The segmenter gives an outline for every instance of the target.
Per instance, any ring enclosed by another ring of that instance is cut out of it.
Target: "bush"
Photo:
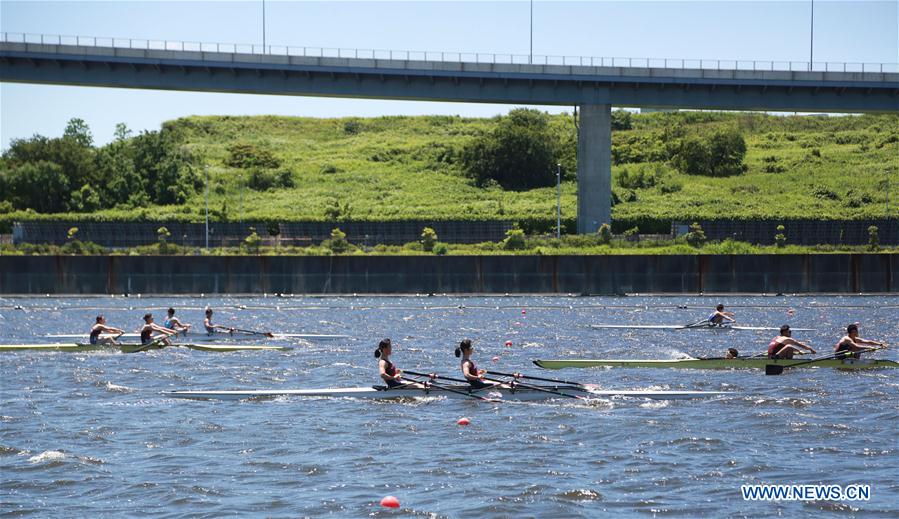
[[[433,229],[429,227],[425,227],[421,234],[421,238],[420,242],[422,246],[422,250],[426,252],[432,252],[436,243],[438,238],[436,233]]]
[[[632,129],[632,116],[631,112],[624,110],[615,110],[611,112],[611,127],[613,131],[629,130]]]
[[[774,238],[776,246],[779,248],[785,247],[787,239],[784,233],[786,228],[781,224],[776,227],[777,233]]]
[[[283,170],[276,172],[259,168],[253,168],[250,173],[247,185],[249,188],[258,191],[265,191],[274,188],[291,188],[295,186],[291,170]]]
[[[356,135],[362,132],[362,125],[360,121],[356,119],[352,119],[345,122],[343,129],[345,135]]]
[[[686,233],[685,238],[688,244],[694,247],[699,247],[703,245],[707,240],[704,232],[698,222],[695,222],[689,226],[689,232]]]
[[[325,240],[322,245],[330,250],[334,253],[341,253],[346,252],[349,248],[349,243],[346,239],[346,234],[338,228],[336,228],[331,231],[331,236],[329,240]]]
[[[249,254],[259,254],[260,249],[261,239],[257,233],[255,227],[249,227],[250,234],[244,239],[244,243]]]
[[[687,174],[717,177],[723,177],[741,174],[745,168],[743,162],[746,152],[746,143],[741,134],[735,129],[717,131],[707,138],[696,135],[686,137],[679,142],[673,155],[673,162],[680,171]]]
[[[448,248],[446,244],[442,243],[439,243],[435,245],[434,250],[433,249],[434,254],[439,255],[439,256],[446,255],[448,251]]]
[[[603,223],[599,228],[597,232],[598,239],[601,244],[608,245],[611,241],[612,235],[611,226],[607,223]]]
[[[158,243],[158,249],[160,254],[167,254],[169,253],[167,240],[171,235],[170,231],[166,227],[162,226],[157,229]]]
[[[225,160],[225,164],[231,167],[240,168],[275,168],[280,167],[281,162],[269,151],[248,143],[238,143],[228,146],[229,155]]]
[[[508,250],[523,250],[526,246],[525,235],[523,230],[515,228],[507,231],[506,233],[506,237],[502,242],[503,249]]]
[[[868,227],[869,240],[868,238],[868,246],[869,250],[874,251],[879,250],[879,240],[878,231],[879,231],[877,226],[872,225]]]

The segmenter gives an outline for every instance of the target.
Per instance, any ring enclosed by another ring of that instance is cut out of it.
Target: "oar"
[[[709,320],[702,320],[689,324],[685,325],[682,327],[686,329],[700,327],[707,324]]]
[[[521,383],[516,381],[510,383],[508,382],[486,377],[482,377],[485,380],[502,384],[509,384],[512,388],[516,385],[523,388],[570,398],[573,398],[581,400],[585,400],[585,397],[577,395],[572,395],[562,392],[548,389],[533,385]]]
[[[164,335],[149,342],[148,343],[130,351],[129,353],[134,353],[147,351],[150,348],[163,344],[163,341],[171,335]]]
[[[870,348],[864,348],[855,352],[848,352],[842,351],[838,353],[831,355],[810,360],[788,365],[774,364],[766,364],[765,369],[765,375],[778,375],[782,374],[785,368],[793,368],[799,366],[806,365],[821,361],[833,359],[846,356],[853,353],[874,351],[885,348],[886,347]]]
[[[514,374],[500,372],[491,370],[490,372],[497,375],[516,378],[523,378],[548,382],[558,383],[576,386],[585,389],[589,389],[589,386],[581,383],[556,379],[546,378],[524,375],[520,373]]]
[[[263,332],[251,330],[239,329],[235,328],[234,331],[247,334],[256,335],[263,335],[269,338],[273,338],[274,334],[270,332]]]
[[[430,378],[431,380],[424,382],[425,385],[429,385],[442,390],[462,395],[476,399],[489,402],[501,402],[502,400],[488,398],[468,392],[454,389],[444,385],[432,382],[433,379],[438,377],[436,375],[419,373],[411,371],[406,371],[402,371],[411,375]],[[457,380],[455,379],[447,378],[447,380]]]

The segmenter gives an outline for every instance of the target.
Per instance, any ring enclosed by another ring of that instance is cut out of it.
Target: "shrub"
[[[436,243],[438,238],[436,233],[433,229],[429,227],[425,227],[421,234],[421,238],[420,242],[422,246],[422,250],[426,252],[432,252]]]
[[[329,163],[321,164],[320,171],[321,174],[334,174],[342,171],[337,167]]]
[[[79,231],[80,230],[76,227],[72,227],[68,229],[67,234],[67,239],[68,241],[72,241],[76,240],[77,235]]]
[[[171,235],[170,231],[166,227],[162,226],[157,229],[158,245],[158,250],[160,254],[167,254],[169,253],[167,240]]]
[[[777,233],[774,238],[776,246],[779,248],[785,247],[787,239],[784,233],[786,228],[781,224],[776,227]]]
[[[343,221],[349,218],[352,212],[352,207],[349,202],[341,204],[338,198],[334,198],[325,208],[325,215],[329,220],[338,221]]]
[[[268,222],[266,225],[266,230],[269,236],[276,237],[280,235],[280,226],[278,222]]]
[[[261,239],[257,233],[255,227],[249,227],[250,234],[244,239],[244,243],[249,253],[258,255],[260,250]]]
[[[434,250],[433,249],[434,254],[439,255],[439,256],[446,255],[448,251],[448,248],[446,244],[442,243],[439,243],[435,245]]]
[[[524,231],[514,227],[506,232],[506,237],[502,242],[503,249],[508,250],[523,250],[526,246]]]
[[[707,240],[704,232],[698,222],[695,222],[689,226],[689,232],[686,233],[685,238],[688,244],[694,247],[699,247],[703,245]]]
[[[869,237],[868,242],[868,246],[869,250],[874,251],[879,250],[879,240],[878,231],[879,231],[877,226],[872,225],[868,227],[868,233]]]
[[[352,119],[345,122],[343,129],[345,135],[355,135],[359,134],[362,130],[362,125],[360,121],[356,119]]]
[[[631,112],[624,110],[615,110],[611,112],[611,127],[613,131],[629,130],[632,129],[632,116]]]
[[[346,234],[338,228],[336,228],[331,231],[330,239],[325,241],[322,245],[330,250],[334,253],[341,253],[346,252],[349,248],[349,243],[346,239]]]
[[[231,167],[240,168],[275,168],[280,167],[281,162],[269,151],[248,143],[238,143],[228,146],[229,155],[225,160],[225,164]]]
[[[717,177],[723,177],[741,174],[744,170],[743,160],[746,153],[746,143],[741,134],[735,129],[717,131],[708,137],[702,137],[697,135],[689,136],[683,139],[676,145],[673,155],[673,162],[680,171],[687,174]]]
[[[603,223],[599,228],[597,232],[598,239],[601,244],[608,245],[611,241],[612,235],[611,226],[607,223]]]

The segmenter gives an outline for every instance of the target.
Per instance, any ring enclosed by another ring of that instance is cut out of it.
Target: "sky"
[[[536,55],[809,61],[812,1],[665,1],[533,1],[533,51]],[[10,140],[38,135],[59,136],[70,118],[79,117],[88,122],[99,145],[111,141],[116,123],[123,122],[135,132],[158,129],[163,121],[191,115],[246,115],[269,114],[322,117],[439,114],[485,117],[508,112],[510,105],[373,100],[176,92],[4,83],[0,77],[0,147],[7,150]],[[530,1],[327,1],[265,1],[265,31],[267,44],[313,47],[528,54],[530,43]],[[262,43],[263,1],[0,1],[0,31],[7,33],[89,36],[222,43]],[[814,2],[814,61],[899,63],[899,0],[818,0]],[[558,107],[537,107],[552,112],[571,110]]]

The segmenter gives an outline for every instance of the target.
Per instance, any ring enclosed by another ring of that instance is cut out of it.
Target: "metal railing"
[[[67,45],[105,48],[264,55],[323,58],[344,58],[378,60],[422,61],[427,62],[557,66],[609,67],[761,71],[899,73],[899,63],[843,62],[818,62],[763,60],[654,58],[608,57],[482,53],[370,49],[355,49],[294,46],[196,42],[103,37],[69,36],[2,32],[2,43],[23,43],[53,45]]]

